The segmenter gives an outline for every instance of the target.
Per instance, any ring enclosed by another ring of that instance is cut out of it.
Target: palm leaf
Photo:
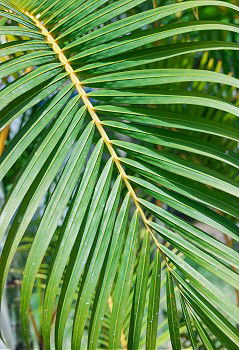
[[[0,92],[1,106],[0,128],[9,127],[14,120],[21,120],[22,125],[14,137],[10,136],[8,144],[0,159],[0,177],[4,184],[14,172],[12,186],[6,186],[7,195],[0,213],[0,237],[3,241],[0,276],[0,290],[2,295],[14,257],[19,252],[28,251],[22,272],[20,306],[22,332],[29,347],[31,342],[31,330],[29,326],[29,313],[37,279],[44,290],[39,317],[41,321],[40,337],[46,349],[66,349],[68,319],[72,320],[71,348],[139,348],[154,349],[163,345],[170,336],[172,349],[181,349],[186,331],[195,350],[202,343],[205,349],[215,349],[215,339],[227,348],[236,349],[239,345],[239,336],[236,326],[239,322],[238,308],[226,299],[215,283],[209,279],[211,275],[235,289],[239,289],[238,264],[238,252],[207,232],[195,226],[196,222],[207,224],[235,241],[239,240],[237,221],[239,217],[238,203],[238,127],[234,122],[239,115],[238,105],[233,99],[239,86],[238,79],[218,69],[210,72],[202,59],[200,69],[194,69],[192,58],[201,53],[238,52],[239,46],[235,39],[239,33],[238,24],[192,18],[192,10],[198,7],[200,13],[211,7],[220,11],[226,9],[236,14],[239,8],[229,2],[209,0],[184,1],[152,8],[150,1],[142,0],[17,0],[0,0],[0,13],[6,20],[0,28],[0,35],[10,41],[0,44],[0,57],[4,59],[0,69],[0,77],[4,85]],[[166,303],[167,308],[168,329],[158,324]],[[178,291],[182,308],[183,324],[179,318]],[[212,32],[222,33],[214,40],[208,39]],[[39,209],[41,213],[36,226],[32,225]],[[166,298],[160,298],[160,290],[166,288]],[[208,33],[208,38],[203,41],[201,33]],[[191,219],[181,218],[182,213]],[[55,340],[51,339],[53,328]],[[185,57],[186,65],[180,60]]]

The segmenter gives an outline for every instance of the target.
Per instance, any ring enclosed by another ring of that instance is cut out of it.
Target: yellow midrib
[[[119,172],[121,177],[124,182],[135,205],[138,211],[147,230],[151,235],[157,246],[160,249],[158,242],[154,234],[148,224],[148,220],[146,217],[144,212],[139,203],[138,198],[127,177],[127,174],[122,166],[118,156],[115,151],[107,134],[104,129],[98,116],[95,111],[94,107],[91,103],[85,91],[82,87],[81,83],[59,45],[57,43],[54,38],[43,24],[34,16],[27,12],[24,13],[33,20],[37,27],[41,30],[42,34],[46,37],[47,42],[51,45],[53,50],[58,57],[60,61],[64,67],[79,94],[94,122],[114,162]]]

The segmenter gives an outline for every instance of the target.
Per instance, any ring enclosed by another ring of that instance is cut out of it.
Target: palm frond
[[[202,52],[221,55],[226,52],[238,53],[238,24],[202,18],[203,10],[212,6],[220,12],[226,9],[238,14],[239,7],[229,2],[209,0],[183,1],[156,7],[146,0],[0,0],[0,15],[7,19],[0,29],[0,35],[8,41],[0,44],[0,57],[4,59],[0,69],[0,76],[3,86],[0,92],[0,130],[10,126],[13,121],[22,120],[21,128],[9,141],[0,159],[0,180],[4,183],[10,172],[14,172],[14,178],[1,211],[0,237],[3,241],[0,276],[0,290],[2,294],[14,257],[18,251],[28,251],[22,272],[20,306],[21,327],[26,343],[30,346],[29,312],[36,282],[39,278],[45,294],[41,301],[40,330],[45,349],[65,349],[65,330],[72,311],[71,348],[106,348],[151,349],[160,348],[170,337],[173,350],[181,349],[186,332],[193,348],[215,349],[217,341],[227,349],[239,348],[239,310],[210,278],[208,274],[237,290],[239,286],[239,253],[203,229],[196,227],[196,222],[205,223],[238,243],[239,194],[238,175],[238,124],[233,122],[239,115],[239,109],[234,97],[239,87],[238,79],[227,74],[218,66],[214,71],[202,61],[198,70],[192,59]],[[168,328],[159,327],[159,318],[166,303]],[[34,227],[29,238],[29,229],[40,207],[40,220]],[[191,17],[196,6],[200,20]],[[214,41],[206,34],[219,33]],[[53,328],[55,340],[51,339]]]

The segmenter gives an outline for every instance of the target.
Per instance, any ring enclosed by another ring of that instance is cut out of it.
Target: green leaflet
[[[47,64],[42,67],[38,67],[33,71],[18,79],[3,89],[2,89],[0,93],[0,97],[3,102],[1,104],[1,111],[5,107],[12,101],[23,94],[25,92],[27,92],[33,88],[45,82],[45,81],[53,78],[62,71],[61,65],[58,63],[50,63],[52,64]]]
[[[150,236],[149,232],[145,232],[143,240],[142,247],[139,253],[140,255],[137,271],[136,283],[135,287],[133,304],[131,314],[130,325],[129,330],[130,338],[129,336],[128,347],[130,349],[138,349],[140,340],[141,330],[145,308],[148,278],[150,262]]]
[[[117,56],[117,57],[100,62],[97,62],[86,64],[76,71],[87,71],[99,74],[118,71],[127,69],[138,66],[156,62],[174,57],[185,54],[204,51],[219,50],[229,49],[232,50],[239,50],[239,45],[235,43],[222,42],[218,41],[211,41],[209,42],[196,42],[198,43],[190,42],[161,46],[159,51],[158,48],[149,48],[136,53],[132,52]]]
[[[214,348],[209,336],[207,332],[202,325],[197,315],[193,315],[193,318],[196,328],[203,343],[206,348],[206,349],[210,350],[214,350]]]
[[[117,281],[113,297],[113,307],[112,312],[110,329],[109,336],[109,349],[118,349],[120,344],[120,337],[123,326],[125,315],[126,305],[129,294],[131,282],[137,250],[137,245],[136,236],[138,232],[138,223],[139,217],[137,212],[135,212],[131,222],[124,249],[123,256],[119,269]]]
[[[158,328],[159,310],[160,298],[161,276],[161,254],[158,250],[154,258],[151,280],[150,285],[149,301],[148,308],[147,326],[146,335],[146,350],[154,350],[156,346],[157,332]]]
[[[205,106],[219,109],[225,112],[233,114],[239,117],[239,108],[221,99],[207,96],[202,94],[176,90],[176,89],[171,88],[168,90],[163,90],[158,89],[154,91],[150,91],[146,92],[140,90],[128,91],[106,90],[99,90],[92,92],[88,94],[90,97],[94,97],[95,99],[104,101],[109,99],[115,103],[131,104],[135,105],[154,104],[185,104],[201,106]]]
[[[48,44],[43,42],[39,40],[27,40],[23,41],[14,41],[7,43],[1,44],[0,47],[0,57],[2,57],[10,55],[15,53],[18,52],[20,53],[24,51],[41,50],[45,50],[49,47]],[[49,51],[49,52],[53,53],[50,51]]]
[[[98,87],[100,86],[106,88],[118,89],[134,87],[148,86],[173,83],[177,82],[198,81],[217,82],[215,83],[227,84],[239,88],[239,84],[238,79],[233,78],[220,73],[201,70],[189,69],[149,69],[143,70],[126,72],[122,72],[107,74],[91,78],[84,81],[83,82],[84,85],[91,85]]]
[[[186,324],[189,336],[190,336],[190,340],[193,350],[198,350],[197,342],[194,330],[193,329],[192,319],[191,319],[190,315],[189,310],[186,303],[184,299],[184,295],[183,297],[181,293],[179,295],[180,299],[180,303],[181,303],[182,310]]]
[[[32,30],[18,27],[12,26],[0,26],[0,34],[3,35],[10,35],[19,36],[23,36],[31,38],[43,40],[43,36],[36,30]]]
[[[15,58],[6,62],[1,65],[0,74],[0,78],[2,78],[12,74],[12,73],[34,66],[42,65],[42,64],[54,61],[55,58],[50,51],[38,51],[37,52],[24,55],[20,56],[19,58]]]
[[[174,350],[181,350],[180,336],[179,325],[177,309],[176,299],[175,295],[173,279],[168,267],[167,268],[167,279],[166,283],[167,301],[167,305],[168,323],[172,348]]]

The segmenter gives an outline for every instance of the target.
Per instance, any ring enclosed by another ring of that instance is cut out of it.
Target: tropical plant
[[[239,254],[235,249],[194,224],[199,222],[209,226],[238,243],[239,194],[238,175],[239,161],[237,153],[239,109],[234,101],[239,85],[239,81],[231,75],[196,67],[182,68],[182,58],[192,60],[198,53],[215,51],[225,61],[238,56],[238,25],[225,20],[201,20],[205,9],[221,15],[227,10],[231,18],[238,14],[239,7],[232,3],[212,0],[175,1],[158,6],[154,0],[0,0],[2,23],[0,35],[8,40],[0,45],[1,66],[0,77],[4,85],[0,93],[0,120],[1,136],[5,141],[9,126],[15,119],[21,122],[19,130],[9,141],[1,157],[0,172],[7,194],[0,216],[0,237],[4,243],[1,257],[0,288],[2,296],[12,262],[18,250],[28,252],[22,272],[20,310],[21,325],[26,344],[31,348],[31,331],[29,324],[32,294],[36,288],[41,290],[40,339],[45,349],[65,349],[64,334],[69,316],[73,312],[71,349],[90,348],[162,349],[169,332],[172,348],[177,350],[188,346],[193,349],[239,349],[239,309],[225,295],[221,287],[226,285],[239,289]],[[157,331],[166,325],[159,322],[162,300],[167,304],[166,337]],[[222,39],[212,40],[206,33],[212,33]],[[185,334],[190,343],[184,346]],[[36,211],[42,210],[36,220]],[[50,335],[54,329],[54,342]]]

